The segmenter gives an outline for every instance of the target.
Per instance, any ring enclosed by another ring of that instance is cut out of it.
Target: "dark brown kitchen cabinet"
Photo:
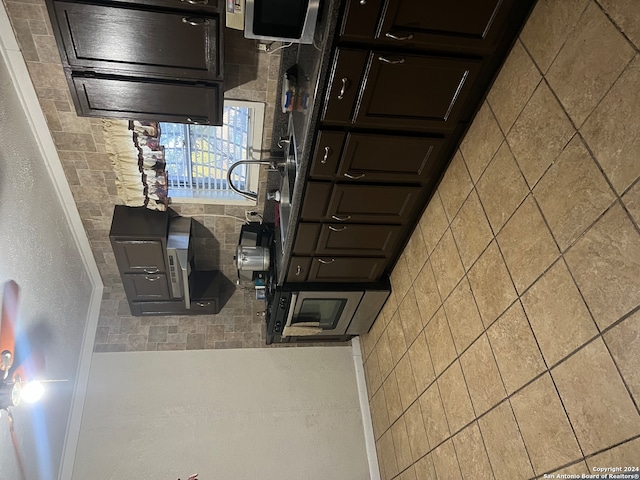
[[[78,115],[187,123],[222,124],[223,96],[222,17],[216,1],[197,6],[184,2],[164,0],[145,0],[138,2],[128,0],[93,2],[46,0],[66,76]]]
[[[430,0],[348,0],[346,13],[341,28],[341,39],[397,46],[402,48],[443,49],[452,51],[485,52],[492,50],[498,41],[505,25],[509,20],[514,4],[521,0],[460,0],[453,2],[446,2]]]
[[[303,282],[307,280],[312,259],[309,257],[298,256],[294,256],[291,261],[287,275],[287,281],[292,282]]]
[[[97,76],[80,72],[68,72],[69,84],[73,87],[74,99],[81,115],[88,116],[124,118],[142,120],[153,119],[157,121],[216,125],[222,123],[222,97],[221,84],[208,85],[184,82],[165,82],[156,80],[117,76]]]
[[[482,65],[481,60],[379,51],[369,51],[364,72],[352,73],[357,57],[362,57],[364,52],[338,49],[336,64],[327,93],[327,100],[322,120],[325,124],[346,125],[368,128],[404,129],[410,131],[452,132],[458,124],[459,117]]]
[[[350,257],[338,257],[324,256],[322,257],[314,257],[311,261],[310,269],[307,281],[312,282],[371,282],[377,280],[383,273],[388,260],[384,258]]]
[[[422,188],[415,186],[389,185],[326,184],[318,182],[308,181],[301,211],[301,220],[306,221],[323,221],[342,223],[404,224],[409,221],[421,198]]]
[[[149,240],[134,240],[127,238],[122,238],[114,237],[111,242],[118,265],[120,271],[126,274],[133,273],[153,274],[166,271],[165,264],[165,253],[162,241],[153,239]]]
[[[332,179],[357,182],[412,183],[428,183],[434,180],[434,167],[438,165],[442,148],[447,140],[443,138],[416,137],[393,135],[329,132],[321,131],[318,137],[309,178],[318,179]]]
[[[126,274],[122,275],[123,285],[131,301],[140,300],[147,300],[170,299],[169,287],[167,277],[164,273],[146,274]]]
[[[395,225],[379,225],[328,223],[324,224],[316,223],[301,223],[298,227],[296,238],[293,249],[294,254],[299,255],[317,254],[321,255],[368,256],[390,257],[398,246],[402,227]]]

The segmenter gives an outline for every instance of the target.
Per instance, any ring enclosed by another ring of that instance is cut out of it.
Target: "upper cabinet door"
[[[221,80],[222,72],[219,15],[198,13],[161,11],[153,11],[127,4],[116,6],[97,5],[54,1],[53,6],[57,28],[66,58],[62,62],[73,68],[87,68],[106,73],[113,71],[135,73],[139,75],[210,80]]]
[[[365,2],[358,0],[349,0],[347,13],[342,26],[342,38],[347,39],[366,41],[376,40],[380,43],[415,48],[453,49],[459,51],[488,52],[494,48],[501,34],[510,11],[514,4],[514,0],[467,0],[445,1],[423,0],[369,0]]]

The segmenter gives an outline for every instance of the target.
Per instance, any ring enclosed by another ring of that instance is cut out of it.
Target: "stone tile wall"
[[[114,205],[123,203],[117,196],[114,172],[105,149],[101,121],[77,116],[69,93],[44,0],[3,0],[12,24],[78,208],[105,286],[94,351],[163,350],[260,347],[264,345],[263,318],[255,315],[264,308],[264,302],[256,302],[254,292],[241,289],[235,291],[219,315],[188,317],[135,317],[131,316],[108,237]],[[244,39],[241,32],[225,29],[225,98],[266,102],[263,145],[270,146],[280,60],[279,54],[268,55],[255,49],[254,42]],[[225,205],[177,204],[172,207],[182,215],[192,215],[204,228],[196,240],[200,269],[220,269],[232,281],[236,274],[233,264],[233,255],[241,225],[240,221],[222,215],[244,218],[246,207]],[[266,172],[262,172],[259,193],[262,198],[266,182]]]

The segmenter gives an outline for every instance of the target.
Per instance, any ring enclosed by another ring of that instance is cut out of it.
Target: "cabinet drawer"
[[[377,256],[390,257],[397,248],[403,227],[391,225],[332,224],[323,224],[320,230],[320,234],[315,252],[320,255],[343,255],[366,256]]]
[[[312,257],[299,257],[294,256],[291,260],[290,266],[287,275],[287,281],[292,282],[302,282],[306,281],[311,263]]]
[[[335,177],[338,167],[342,152],[345,134],[341,132],[331,132],[321,131],[318,135],[310,173],[310,177],[321,179],[331,179]]]
[[[169,287],[166,275],[161,273],[155,274],[126,274],[122,276],[123,284],[125,290],[130,301],[139,300],[147,300],[170,299]]]
[[[329,81],[329,87],[322,117],[324,122],[342,125],[350,124],[363,73],[365,69],[365,63],[367,59],[367,55],[365,51],[350,50],[344,50],[338,49]]]
[[[383,272],[388,259],[380,258],[361,258],[339,257],[314,257],[310,269],[309,275],[307,281],[312,282],[370,282],[379,279]]]
[[[363,223],[390,224],[405,224],[409,222],[419,202],[424,194],[423,189],[419,187],[379,185],[358,185],[338,184],[333,187],[326,215],[327,221]]]

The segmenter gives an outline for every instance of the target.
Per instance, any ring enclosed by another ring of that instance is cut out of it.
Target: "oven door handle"
[[[296,293],[292,293],[291,298],[291,300],[289,304],[289,310],[286,321],[285,326],[289,327],[291,324],[294,314],[295,307],[297,300],[298,294]]]

